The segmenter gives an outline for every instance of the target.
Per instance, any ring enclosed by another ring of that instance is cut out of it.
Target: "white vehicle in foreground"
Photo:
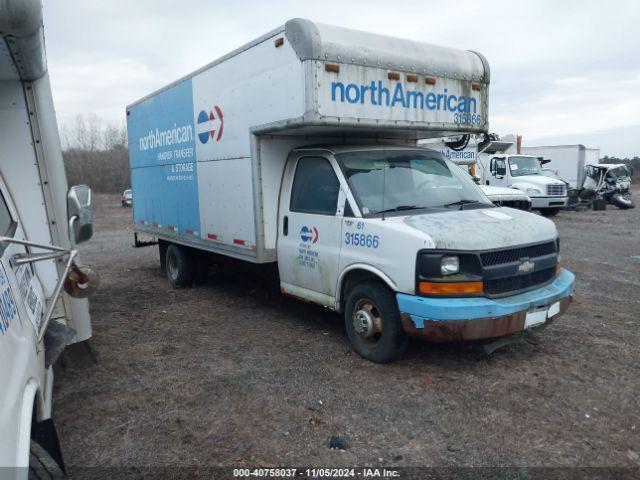
[[[466,133],[481,133],[487,130],[489,66],[480,54],[340,28],[296,19],[127,107],[127,114],[135,230],[158,238],[161,263],[174,287],[188,286],[210,253],[258,263],[277,263],[282,292],[343,313],[348,338],[359,355],[376,362],[389,362],[401,356],[409,335],[440,341],[477,340],[505,336],[548,325],[569,306],[575,276],[560,267],[558,233],[552,221],[520,210],[495,207],[468,175],[437,152],[416,146],[418,139]]]
[[[9,0],[0,3],[0,172],[0,474],[3,478],[25,478],[31,473],[48,479],[62,473],[62,458],[52,417],[53,363],[67,344],[84,340],[92,335],[87,299],[82,299],[93,287],[93,272],[80,265],[74,243],[90,239],[92,232],[91,192],[85,185],[68,189],[63,163],[46,64],[40,0]],[[70,295],[60,294],[64,288]]]

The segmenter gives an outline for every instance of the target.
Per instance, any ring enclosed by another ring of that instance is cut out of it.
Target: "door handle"
[[[286,236],[288,235],[288,224],[289,224],[288,220],[288,216],[284,216],[283,219],[283,235]]]

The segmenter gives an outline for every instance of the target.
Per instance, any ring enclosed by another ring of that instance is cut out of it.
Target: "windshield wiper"
[[[454,206],[460,206],[459,210],[464,210],[464,205],[476,204],[480,204],[483,203],[475,200],[461,199],[461,200],[443,205],[446,209],[447,208]]]
[[[395,207],[375,212],[378,213],[385,213],[399,211],[406,210],[410,210],[420,208],[425,208],[423,207],[419,207],[415,205],[400,205]]]

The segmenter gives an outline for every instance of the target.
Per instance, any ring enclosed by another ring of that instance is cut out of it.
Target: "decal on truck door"
[[[32,267],[30,264],[23,264],[14,270],[18,284],[19,291],[29,318],[38,333],[42,322],[43,312],[43,302],[42,300],[43,294],[33,274]]]
[[[10,328],[11,324],[17,315],[17,309],[6,272],[3,264],[0,262],[0,333],[4,334]]]

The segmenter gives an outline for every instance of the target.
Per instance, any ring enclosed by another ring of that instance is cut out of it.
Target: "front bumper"
[[[568,197],[530,197],[532,206],[533,209],[554,208],[562,208],[566,206],[568,201]]]
[[[546,325],[564,313],[570,303],[575,281],[575,275],[563,268],[553,282],[543,287],[527,292],[512,296],[494,299],[483,297],[455,298],[442,298],[422,297],[398,293],[397,300],[403,324],[404,330],[410,335],[433,341],[468,341],[500,337],[525,330],[527,314],[534,311],[548,310],[545,321],[535,327]]]

